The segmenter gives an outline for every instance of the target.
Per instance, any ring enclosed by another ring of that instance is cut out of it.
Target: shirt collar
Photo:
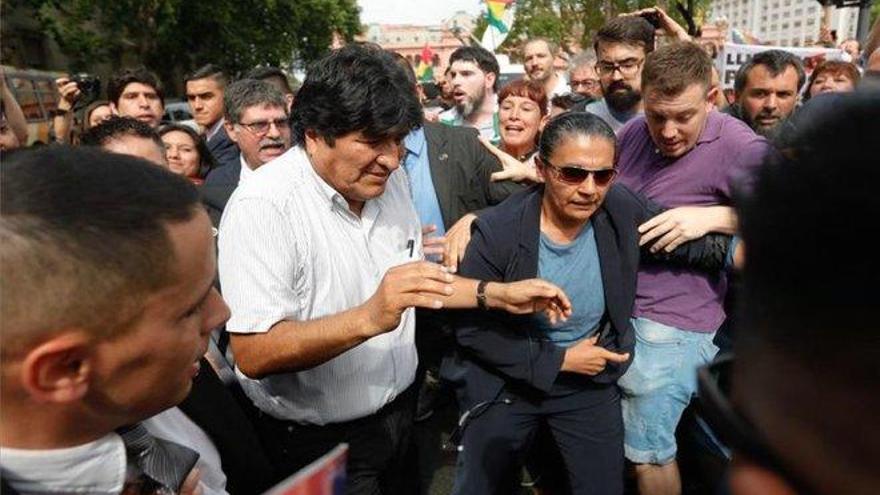
[[[205,134],[205,142],[211,139],[218,133],[220,129],[223,125],[226,119],[221,117],[211,128],[209,128]]]
[[[303,169],[305,173],[314,183],[321,197],[325,199],[328,206],[332,208],[333,205],[338,205],[346,210],[350,210],[347,202],[343,196],[321,177],[315,169],[304,148],[297,147],[298,153],[296,159],[305,161]]]
[[[46,450],[33,450],[6,448],[0,448],[0,457],[2,457],[2,473],[7,482],[17,491],[23,493],[82,493],[115,495],[121,493],[126,480],[127,461],[124,443],[119,435],[111,433],[95,441],[69,448]]]
[[[409,132],[404,139],[404,145],[408,153],[410,153],[416,156],[420,156],[421,152],[424,148],[426,140],[424,128],[420,127]]]
[[[708,114],[705,124],[700,136],[697,140],[697,144],[712,142],[720,138],[723,125],[723,117],[719,111],[711,110]]]
[[[239,183],[243,182],[246,178],[250,176],[255,172],[247,163],[243,155],[244,154],[240,154],[241,170],[240,169]]]

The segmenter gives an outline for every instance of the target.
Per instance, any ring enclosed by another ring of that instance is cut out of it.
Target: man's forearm
[[[734,208],[727,206],[712,206],[705,208],[708,215],[707,219],[709,227],[706,231],[732,235],[738,231],[738,218]]]
[[[258,379],[273,374],[298,371],[312,368],[326,362],[369,339],[374,334],[368,326],[364,306],[359,306],[343,312],[310,321],[293,321],[285,320],[277,323],[266,333],[245,334],[231,333],[230,341],[239,369],[250,378]]]

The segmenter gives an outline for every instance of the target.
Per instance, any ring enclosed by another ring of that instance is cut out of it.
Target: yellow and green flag
[[[487,10],[486,17],[490,26],[494,26],[500,33],[508,33],[510,26],[505,21],[505,14],[508,7],[512,2],[512,0],[486,0]]]
[[[433,57],[433,53],[427,43],[422,51],[419,64],[416,70],[416,74],[419,81],[433,81],[433,66],[432,61]]]

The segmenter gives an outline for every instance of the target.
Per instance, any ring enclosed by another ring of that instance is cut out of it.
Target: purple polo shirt
[[[738,119],[712,110],[694,148],[677,159],[668,158],[660,154],[650,136],[644,116],[637,117],[627,124],[618,135],[619,172],[618,181],[655,202],[670,208],[688,205],[730,205],[733,187],[737,182],[749,177],[752,171],[761,164],[766,153],[771,149],[769,143]],[[634,314],[678,329],[700,332],[714,332],[725,319],[723,301],[727,286],[725,275],[710,275],[690,270],[655,265],[640,267]]]

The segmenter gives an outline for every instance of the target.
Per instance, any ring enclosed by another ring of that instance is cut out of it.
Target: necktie
[[[116,430],[124,442],[129,459],[151,480],[173,493],[178,493],[182,484],[195,465],[200,455],[195,451],[179,444],[155,437],[140,423]]]

